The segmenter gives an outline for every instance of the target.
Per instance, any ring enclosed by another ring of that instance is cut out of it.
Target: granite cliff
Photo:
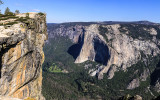
[[[37,100],[45,100],[45,99],[41,93],[42,81],[42,64],[44,61],[44,56],[43,49],[44,43],[47,38],[47,36],[46,15],[41,13],[26,13],[22,14],[19,14],[11,18],[5,18],[5,16],[2,16],[3,20],[0,21],[0,98],[3,99],[11,98],[24,99],[31,98]]]
[[[149,78],[151,78],[151,85],[155,86],[156,91],[159,91],[159,77],[160,79],[158,72],[159,66],[158,61],[159,63],[160,45],[160,26],[159,24],[141,23],[136,22],[134,23],[130,22],[132,23],[113,23],[109,24],[103,23],[91,23],[87,24],[83,23],[68,23],[52,25],[50,24],[48,25],[49,41],[47,41],[47,45],[51,42],[50,40],[59,36],[62,37],[66,37],[70,39],[74,45],[73,45],[69,48],[68,49],[68,53],[73,56],[74,60],[75,58],[75,63],[82,63],[88,61],[88,60],[97,62],[101,64],[101,65],[95,68],[90,69],[89,74],[92,76],[97,76],[99,80],[100,79],[103,79],[104,74],[107,74],[109,80],[113,78],[115,73],[119,71],[127,72],[129,67],[136,66],[136,64],[143,63],[139,68],[138,70],[134,70],[133,76],[134,75],[138,74],[138,77],[132,78],[130,78],[130,83],[127,83],[126,89],[134,89],[140,86],[141,82],[145,81]],[[154,67],[152,66],[154,61],[157,61]]]

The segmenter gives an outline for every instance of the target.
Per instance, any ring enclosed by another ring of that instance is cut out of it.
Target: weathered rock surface
[[[1,97],[0,95],[0,100],[23,100],[21,99],[8,97]]]
[[[80,35],[84,33],[84,28],[86,28],[82,25],[70,26],[68,27],[64,25],[59,25],[61,26],[57,25],[53,26],[53,25],[48,24],[48,33],[52,33],[53,34],[48,34],[48,38],[53,38],[57,36],[61,36],[65,37],[66,36],[70,38],[68,39],[70,39],[74,42],[72,43],[77,43],[79,39]]]
[[[160,93],[160,81],[159,78],[156,82],[155,86],[154,87],[155,90]]]
[[[140,79],[142,81],[146,81],[147,78],[150,74],[149,69],[145,69],[143,73],[141,74]]]
[[[44,56],[43,49],[44,42],[47,38],[47,34],[46,17],[45,15],[41,15],[37,13],[29,13],[30,15],[30,19],[34,21],[34,25],[33,23],[34,28],[30,28],[25,22],[20,22],[11,26],[6,28],[5,30],[4,26],[0,26],[0,95],[4,97],[9,97],[23,99],[29,97],[33,98],[37,100],[42,100],[46,99],[42,96],[41,92],[42,80],[42,64],[44,60]],[[26,14],[21,14],[24,15]],[[15,100],[17,99],[12,99]]]
[[[132,100],[142,100],[142,97],[138,95],[134,96],[134,99]]]
[[[135,78],[137,79],[134,79],[131,81],[127,87],[127,89],[135,89],[133,88],[139,87],[140,83],[140,82],[139,78]]]
[[[117,28],[121,26],[117,25],[106,26],[109,27],[110,27],[111,31],[109,30],[108,34],[107,32],[106,34],[109,40],[108,45],[110,49],[111,57],[108,64],[106,68],[105,67],[103,72],[100,73],[106,73],[104,72],[108,71],[108,67],[109,67],[114,64],[115,65],[118,67],[120,67],[124,70],[126,70],[126,68],[131,66],[132,65],[137,63],[142,57],[141,53],[144,53],[144,55],[150,55],[155,56],[159,54],[160,52],[160,51],[157,45],[153,42],[149,40],[147,40],[133,39],[131,36],[127,35],[129,33],[124,34],[117,31]],[[116,26],[118,27],[115,27]]]
[[[75,63],[80,63],[84,62],[88,60],[95,61],[99,62],[105,65],[107,65],[108,59],[110,58],[109,49],[104,40],[102,36],[97,33],[99,33],[98,28],[94,28],[98,26],[96,25],[91,25],[91,26],[86,28],[85,34],[83,34],[82,41],[82,47],[80,51],[80,53],[77,58],[76,57]]]

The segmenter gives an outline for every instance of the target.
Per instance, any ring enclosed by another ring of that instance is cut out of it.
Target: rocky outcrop
[[[0,100],[23,100],[21,99],[8,97],[0,97]]]
[[[134,96],[134,99],[132,100],[142,100],[142,97],[138,95]]]
[[[81,25],[77,25],[73,26],[68,25],[68,27],[64,25],[54,25],[54,26],[51,24],[52,25],[48,24],[47,28],[48,26],[48,33],[52,33],[53,34],[48,34],[48,37],[49,39],[54,38],[57,36],[65,37],[69,37],[69,39],[71,39],[73,43],[77,43],[81,34],[83,34],[85,30],[84,31],[85,27],[86,26]]]
[[[69,52],[75,59],[75,63],[82,63],[88,60],[95,61],[101,64],[102,65],[97,68],[91,69],[90,68],[89,73],[92,77],[97,75],[99,79],[103,79],[103,74],[107,74],[108,75],[108,79],[112,79],[114,76],[115,72],[119,71],[120,70],[127,71],[127,68],[131,67],[131,66],[136,64],[141,61],[142,62],[148,67],[149,63],[148,59],[150,58],[157,57],[160,53],[160,48],[159,50],[160,42],[160,25],[158,24],[146,24],[114,24],[108,25],[97,23],[98,24],[83,25],[79,24],[71,25],[71,23],[67,23],[69,24],[65,24],[55,25],[54,28],[49,28],[49,38],[54,38],[57,36],[69,37],[72,41],[75,44],[69,48]],[[142,68],[143,70],[139,76],[138,78],[132,79],[131,83],[129,83],[128,88],[132,89],[137,87],[139,86],[141,81],[146,81],[153,71],[147,68]]]
[[[133,79],[129,84],[127,87],[127,89],[133,89],[140,86],[140,82],[139,78],[135,78],[137,79]]]
[[[26,21],[19,21],[19,22],[12,25],[6,26],[0,26],[0,96],[5,97],[10,97],[14,98],[25,99],[29,97],[38,100],[42,100],[46,99],[42,96],[41,92],[42,82],[42,64],[44,60],[44,56],[43,49],[44,42],[47,38],[46,14],[32,13],[26,13],[30,15],[29,16]],[[23,16],[27,14],[21,14],[20,16],[23,20]]]
[[[150,40],[137,39],[139,38],[137,37],[136,39],[131,36],[127,35],[129,34],[129,30],[124,33],[121,32],[120,29],[121,26],[117,24],[113,25],[109,25],[103,26],[107,31],[103,34],[105,34],[107,38],[106,40],[105,36],[100,33],[100,28],[99,30],[100,25],[95,25],[86,26],[84,29],[83,37],[81,37],[81,46],[80,51],[75,59],[75,63],[80,63],[84,62],[88,60],[96,61],[103,64],[105,66],[104,67],[101,71],[97,73],[99,78],[99,79],[103,78],[103,73],[108,73],[109,79],[111,79],[114,75],[115,69],[120,68],[123,70],[125,70],[132,65],[135,64],[142,59],[145,61],[142,56],[144,56],[142,54],[146,55],[157,56],[160,52],[160,51],[156,43]],[[153,27],[150,31],[148,29],[147,32],[153,31]],[[112,65],[114,65],[114,68],[111,68]],[[80,44],[79,41],[78,44]]]
[[[132,80],[129,84],[128,83],[127,89],[134,89],[140,86],[140,82],[142,81],[146,81],[148,77],[149,75],[150,77],[150,72],[148,68],[146,68],[143,73],[141,73],[140,77],[137,78]],[[137,70],[138,71],[137,69],[134,74],[137,74]]]
[[[141,96],[139,95],[132,96],[129,94],[126,95],[118,99],[119,100],[143,100]]]
[[[131,65],[135,64],[140,60],[142,59],[142,52],[145,55],[150,55],[155,56],[159,54],[160,52],[160,51],[157,45],[153,42],[149,40],[147,40],[135,39],[128,35],[127,36],[128,32],[127,30],[126,33],[122,33],[119,31],[117,30],[121,27],[118,25],[109,25],[111,26],[106,26],[107,29],[111,29],[106,33],[109,43],[108,41],[108,45],[110,49],[111,57],[108,64],[101,73],[106,73],[108,71],[108,67],[110,67],[112,65],[117,65],[115,66],[120,67],[124,70],[126,70],[126,68],[131,66]]]
[[[156,91],[159,93],[160,93],[160,80],[158,79],[155,84],[154,89]]]
[[[147,69],[149,68],[145,69],[143,73],[141,74],[140,79],[142,81],[146,81],[148,76],[150,75],[149,69]]]
[[[95,28],[96,26],[94,25],[89,26],[91,27],[86,28],[84,36],[82,38],[82,43],[83,41],[82,47],[79,54],[76,59],[75,62],[76,63],[81,63],[88,60],[94,61],[104,64],[102,65],[107,65],[108,59],[110,59],[109,49],[108,46],[107,46],[105,41],[102,36],[97,33],[99,33],[97,28]]]

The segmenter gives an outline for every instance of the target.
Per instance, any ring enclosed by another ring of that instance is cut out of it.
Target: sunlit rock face
[[[139,22],[141,23],[115,23],[111,24],[95,23],[68,23],[51,25],[51,23],[48,28],[49,38],[50,40],[55,39],[58,37],[67,37],[75,44],[68,48],[68,53],[73,56],[74,60],[75,58],[75,63],[82,63],[89,60],[97,62],[101,64],[98,68],[94,68],[89,70],[89,74],[92,76],[97,76],[99,80],[100,79],[103,79],[104,74],[106,74],[108,78],[108,79],[112,79],[115,75],[115,72],[121,71],[125,72],[124,73],[128,71],[128,68],[138,64],[138,62],[142,62],[145,66],[150,66],[151,61],[149,61],[150,58],[159,57],[160,51],[159,46],[160,48],[160,26],[159,24],[143,23]],[[138,77],[130,79],[131,81],[127,83],[126,89],[134,89],[138,87],[142,81],[145,81],[150,77],[157,90],[155,91],[160,91],[159,86],[160,88],[159,81],[159,67],[160,65],[158,64],[156,70],[155,68],[151,66],[156,71],[146,68],[145,67]],[[51,43],[49,40],[47,43]],[[140,68],[137,70],[140,71]],[[135,72],[136,74],[136,69]]]
[[[44,56],[43,49],[44,43],[47,38],[46,14],[30,13],[29,12],[30,18],[26,21],[28,22],[20,22],[16,24],[12,25],[8,27],[0,26],[0,78],[0,96],[6,97],[19,98],[16,100],[20,99],[24,99],[29,97],[38,100],[45,100],[41,93],[42,79],[42,64],[44,60]],[[20,15],[24,15],[26,14],[22,14]],[[32,23],[29,22],[32,21]]]
[[[135,38],[133,38],[130,34],[129,29],[124,29],[127,31],[123,32],[120,32],[121,28],[122,28],[120,25],[116,24],[117,25],[111,25],[105,26],[108,30],[106,33],[107,38],[108,40],[107,44],[109,48],[111,57],[110,57],[109,61],[106,68],[105,66],[104,69],[100,72],[100,76],[104,74],[101,73],[109,73],[109,79],[113,78],[114,74],[113,72],[117,71],[114,67],[113,71],[111,65],[112,66],[116,67],[116,69],[120,69],[119,68],[125,71],[129,67],[130,67],[134,64],[141,60],[145,62],[146,58],[141,56],[145,55],[147,56],[151,55],[149,56],[153,56],[151,57],[158,56],[159,53],[160,55],[160,51],[158,47],[158,44],[153,41],[152,41],[149,39],[145,39],[142,37],[138,36]],[[154,38],[154,35],[152,35],[151,38]],[[150,33],[150,31],[146,31],[148,32],[149,35]],[[112,73],[109,72],[111,71]],[[124,28],[126,27],[122,27]],[[152,28],[151,30],[153,30]],[[135,34],[137,34],[136,32]],[[110,69],[112,70],[109,70]]]
[[[146,29],[145,27],[141,28],[142,29],[150,34],[152,39],[155,41],[151,41],[151,39],[144,39],[143,37],[139,37],[133,38],[130,34],[130,30],[125,27],[123,27],[119,24],[109,25],[106,25],[92,24],[88,26],[82,26],[81,30],[75,26],[76,27],[71,26],[71,27],[65,29],[60,27],[55,30],[54,33],[56,33],[62,36],[64,36],[64,34],[71,36],[70,34],[72,34],[72,37],[75,37],[73,38],[69,38],[74,41],[75,44],[69,48],[68,52],[75,58],[75,63],[80,63],[84,62],[88,60],[95,61],[102,64],[103,68],[102,67],[100,71],[99,68],[94,75],[98,75],[98,78],[101,79],[103,78],[103,73],[107,73],[109,79],[113,78],[115,72],[119,69],[126,71],[128,67],[129,67],[141,60],[145,61],[146,60],[142,55],[142,54],[147,55],[151,55],[152,57],[157,56],[160,52],[159,48],[158,47],[158,42],[159,40],[154,36],[158,33],[157,32],[154,28],[150,28]],[[66,30],[72,29],[73,27],[75,31],[79,30],[75,36],[73,33],[75,32],[73,30],[67,31]],[[123,33],[122,30],[126,30]],[[62,31],[60,33],[59,29],[60,30]],[[99,27],[103,28],[103,29],[99,29],[101,28]],[[107,31],[102,30],[105,29]],[[137,26],[135,27],[140,27],[138,26]],[[155,34],[152,33],[157,33]]]
[[[97,27],[97,25],[92,25],[89,27],[87,27],[85,33],[82,34],[81,39],[82,37],[81,42],[82,46],[80,50],[79,55],[77,55],[75,62],[76,63],[81,63],[88,60],[96,61],[105,65],[107,65],[108,60],[110,57],[109,50],[108,46],[107,46],[105,41],[102,36],[97,33],[99,33]]]

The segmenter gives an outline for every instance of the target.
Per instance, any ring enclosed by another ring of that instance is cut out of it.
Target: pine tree
[[[0,5],[4,3],[0,0]],[[0,9],[0,13],[1,15],[1,11]]]
[[[16,9],[15,14],[19,14],[20,12],[21,11],[17,10]]]
[[[10,9],[7,7],[4,14],[7,15],[10,13]]]

